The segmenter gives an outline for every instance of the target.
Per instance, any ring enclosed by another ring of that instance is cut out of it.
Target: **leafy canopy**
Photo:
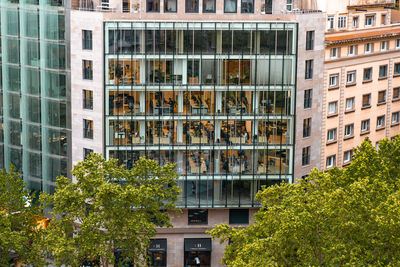
[[[313,170],[307,178],[294,184],[283,184],[270,187],[258,193],[257,197],[262,207],[255,217],[255,223],[246,228],[233,228],[227,225],[220,225],[211,231],[212,237],[221,239],[221,242],[231,240],[225,251],[223,262],[229,266],[338,266],[342,265],[353,266],[400,266],[400,136],[393,141],[382,140],[377,152],[369,140],[365,140],[356,150],[351,164],[343,169],[333,168],[328,171]]]
[[[15,172],[15,168],[11,166],[10,174],[4,169],[0,170],[0,266],[8,266],[9,261],[14,257],[27,264],[43,265],[44,251],[42,246],[43,242],[43,229],[37,224],[42,218],[38,207],[32,198],[29,191],[24,189],[25,185],[20,175]]]
[[[52,219],[48,227],[47,242],[57,264],[65,263],[74,266],[78,266],[87,259],[101,259],[104,266],[108,263],[114,263],[114,253],[117,249],[122,251],[122,258],[141,266],[146,266],[146,253],[150,240],[156,233],[155,226],[171,226],[169,215],[163,210],[174,210],[180,188],[176,184],[177,175],[174,170],[175,166],[171,163],[161,167],[155,161],[141,158],[133,169],[128,170],[118,165],[117,160],[113,159],[107,161],[97,154],[91,154],[86,160],[75,165],[71,173],[76,181],[72,181],[65,177],[58,177],[56,190],[53,195],[43,194],[40,199],[52,207]]]

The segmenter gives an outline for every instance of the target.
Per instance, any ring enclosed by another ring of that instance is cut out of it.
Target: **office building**
[[[324,15],[307,2],[275,1],[258,2],[252,1],[155,1],[73,1],[71,13],[71,78],[72,134],[72,163],[82,160],[91,151],[103,153],[106,158],[116,158],[129,169],[141,155],[156,160],[162,165],[168,162],[175,163],[182,191],[178,205],[184,210],[182,214],[173,219],[174,229],[160,229],[150,249],[156,261],[173,266],[192,265],[197,255],[205,266],[219,266],[224,246],[213,240],[204,232],[216,224],[224,222],[234,225],[248,224],[259,205],[254,197],[260,188],[284,181],[293,183],[296,163],[294,146],[297,141],[319,149],[321,137],[318,133],[321,112],[318,100],[322,84],[323,74],[312,70],[323,68],[323,47]],[[294,129],[300,124],[296,117],[296,97],[302,97],[312,87],[314,91],[314,99],[303,100],[311,103],[305,116],[315,116],[311,122],[314,131],[308,140],[300,140]],[[312,162],[319,163],[319,156],[312,156]],[[312,168],[300,167],[305,174]]]
[[[71,139],[70,96],[68,15],[67,6],[63,1],[47,0],[36,1],[28,0],[15,1],[7,0],[1,0],[0,5],[1,26],[0,31],[1,44],[0,61],[0,119],[2,124],[0,138],[0,166],[8,169],[12,163],[18,172],[22,173],[25,181],[31,190],[53,192],[57,175],[66,175],[71,165]]]

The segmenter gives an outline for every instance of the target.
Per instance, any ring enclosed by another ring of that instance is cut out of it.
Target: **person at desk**
[[[174,106],[174,102],[170,96],[167,103],[170,107],[173,107]]]

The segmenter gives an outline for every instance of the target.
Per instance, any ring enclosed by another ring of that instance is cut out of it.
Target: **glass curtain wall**
[[[179,203],[183,207],[251,207],[259,205],[253,198],[262,185],[270,185],[284,181],[293,182],[294,107],[296,60],[297,25],[290,23],[226,23],[110,22],[105,24],[105,53],[106,112],[105,116],[106,134],[106,157],[116,159],[130,169],[139,157],[144,156],[158,161],[161,165],[171,162],[176,164],[176,171],[180,176],[179,183],[183,192]]]
[[[18,1],[0,0],[0,12],[1,20],[0,35],[1,41],[0,62],[1,72],[1,95],[0,100],[1,104],[0,165],[8,170],[11,163],[22,175],[31,190],[52,192],[55,185],[55,180],[58,175],[67,175],[68,163],[68,141],[70,134],[70,125],[68,113],[70,103],[67,82],[67,49],[65,27],[65,7],[63,1],[43,0],[22,0]]]

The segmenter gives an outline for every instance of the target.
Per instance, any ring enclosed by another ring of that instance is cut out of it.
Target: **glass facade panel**
[[[297,26],[290,23],[156,23],[127,23],[105,23],[105,30],[107,34],[105,71],[106,88],[105,100],[106,106],[105,122],[106,126],[106,158],[118,158],[119,163],[131,168],[141,155],[158,161],[162,165],[171,162],[176,164],[176,171],[180,177],[178,183],[183,190],[179,205],[183,207],[250,207],[257,206],[254,196],[263,185],[270,185],[285,181],[291,182],[293,178],[294,103],[296,60],[295,42]]]
[[[70,123],[67,115],[70,105],[67,83],[68,77],[66,52],[68,48],[65,33],[65,12],[64,1],[44,0],[26,0],[22,1],[0,1],[0,39],[1,45],[0,56],[1,64],[0,97],[1,101],[0,120],[2,126],[0,132],[0,165],[8,170],[11,163],[15,165],[18,171],[23,173],[23,178],[31,190],[43,190],[50,192],[54,189],[56,176],[60,174],[67,175],[68,163],[68,152],[67,141],[70,134]]]

